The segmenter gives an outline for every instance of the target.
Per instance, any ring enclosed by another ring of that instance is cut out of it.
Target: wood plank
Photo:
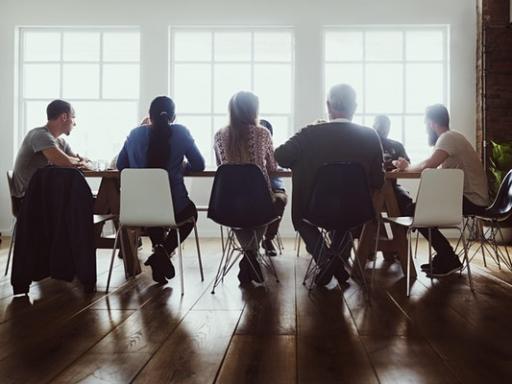
[[[265,336],[243,335],[236,334],[233,338],[222,366],[218,377],[216,383],[228,384],[232,383],[263,384],[269,383],[278,384],[296,383],[296,339],[294,335],[273,335]]]
[[[178,383],[182,384],[195,383],[213,383],[218,370],[231,339],[237,322],[240,316],[241,311],[191,311],[171,336],[167,340],[135,379],[134,383]]]

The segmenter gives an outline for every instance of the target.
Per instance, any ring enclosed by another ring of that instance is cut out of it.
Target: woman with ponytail
[[[205,166],[204,160],[187,128],[181,125],[173,123],[175,119],[175,104],[169,97],[159,96],[152,101],[149,111],[149,124],[139,126],[131,131],[117,159],[117,167],[120,171],[125,168],[161,168],[168,171],[174,209],[177,223],[193,216],[197,219],[197,211],[195,206],[189,198],[183,179],[183,173],[190,171],[202,171]],[[148,228],[154,251],[144,264],[151,266],[153,279],[160,283],[165,283],[175,275],[175,271],[170,259],[170,256],[178,246],[176,232],[172,231],[168,232],[168,228]],[[182,243],[193,229],[193,224],[187,223],[180,227],[180,236]]]
[[[269,131],[258,124],[259,101],[257,96],[250,92],[240,91],[233,96],[229,103],[229,125],[219,130],[215,136],[215,151],[218,165],[228,163],[238,164],[249,163],[255,164],[261,169],[271,192],[271,186],[269,174],[278,168],[274,159],[272,140]],[[262,227],[256,234],[258,244],[253,244],[253,231],[236,231],[235,233],[244,250],[244,256],[240,263],[239,281],[243,284],[253,281],[261,283],[261,270],[256,257],[260,241],[266,229]],[[251,268],[251,264],[256,267],[256,272]]]

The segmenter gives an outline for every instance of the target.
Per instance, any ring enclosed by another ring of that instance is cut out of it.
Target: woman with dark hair
[[[237,164],[250,163],[255,164],[261,169],[271,192],[271,186],[269,174],[278,168],[274,159],[272,141],[269,131],[258,124],[258,117],[259,101],[256,95],[250,92],[242,91],[235,94],[229,102],[229,125],[219,130],[215,135],[215,152],[218,165],[229,163]],[[256,232],[257,244],[254,244],[252,231],[234,231],[244,250],[244,256],[240,263],[240,271],[238,275],[240,283],[247,283],[251,281],[262,282],[261,270],[256,258],[260,241],[266,229],[262,228]],[[256,271],[251,268],[251,264],[255,267]]]
[[[202,171],[205,166],[204,160],[187,128],[179,124],[173,124],[175,117],[175,104],[169,97],[159,96],[152,101],[149,111],[150,124],[140,126],[132,130],[126,140],[117,160],[117,167],[120,171],[125,168],[161,168],[168,171],[174,209],[177,223],[193,216],[197,221],[197,211],[195,206],[189,198],[183,179],[183,173],[190,171]],[[148,228],[154,251],[144,264],[151,266],[154,280],[160,283],[165,283],[175,275],[175,271],[169,257],[178,246],[176,232],[170,231],[166,228]],[[187,223],[180,227],[180,236],[182,243],[193,229],[193,224]]]

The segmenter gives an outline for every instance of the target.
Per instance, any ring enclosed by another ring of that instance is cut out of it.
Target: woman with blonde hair
[[[229,102],[229,125],[219,130],[215,135],[214,143],[217,165],[226,164],[255,164],[261,169],[271,193],[270,173],[276,171],[277,166],[274,158],[272,140],[269,131],[258,124],[259,98],[251,92],[241,91],[232,96]],[[261,269],[257,261],[257,253],[261,239],[266,229],[262,228],[256,232],[257,244],[253,244],[253,231],[236,231],[235,233],[244,250],[244,256],[240,263],[240,271],[238,276],[240,283],[247,283],[252,280],[261,283],[262,279]],[[255,267],[255,271],[251,268],[251,264]]]

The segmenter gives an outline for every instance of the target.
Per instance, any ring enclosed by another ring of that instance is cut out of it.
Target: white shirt
[[[460,133],[456,131],[448,130],[440,135],[433,150],[440,149],[449,155],[447,159],[440,165],[440,168],[455,168],[462,169],[464,173],[464,196],[473,203],[480,206],[488,206],[489,202],[488,188],[486,175],[477,153],[467,139]]]

